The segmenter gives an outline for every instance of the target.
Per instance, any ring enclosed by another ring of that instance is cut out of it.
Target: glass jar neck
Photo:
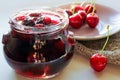
[[[31,39],[35,39],[36,37],[42,39],[40,40],[50,39],[54,39],[60,37],[64,35],[64,36],[67,35],[67,30],[68,32],[67,27],[69,25],[67,25],[63,28],[61,28],[57,30],[51,32],[45,33],[37,33],[31,32],[30,34],[28,30],[28,32],[26,31],[24,32],[15,28],[12,26],[11,25],[12,30],[11,28],[12,37],[16,38],[20,39],[19,38],[23,40],[30,41]]]

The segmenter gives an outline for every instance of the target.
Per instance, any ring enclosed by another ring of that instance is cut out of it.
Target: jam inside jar
[[[68,23],[69,23],[67,14],[63,10],[55,8],[42,8],[38,10],[36,9],[24,10],[17,13],[12,16],[9,21],[11,28],[10,32],[7,34],[3,35],[3,39],[2,42],[4,45],[4,52],[5,58],[10,66],[18,73],[24,76],[30,77],[41,78],[49,78],[54,76],[58,74],[70,61],[73,55],[74,44],[75,42],[73,35],[73,33],[68,31],[67,26],[68,28]]]

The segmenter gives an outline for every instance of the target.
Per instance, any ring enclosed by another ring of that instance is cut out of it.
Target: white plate
[[[107,25],[110,25],[109,32],[110,30],[110,35],[112,35],[120,31],[120,13],[117,11],[109,7],[103,5],[97,4],[96,3],[97,13],[100,19],[100,21],[96,28],[95,29],[91,28],[89,28],[87,24],[83,25],[80,29],[74,29],[70,27],[69,26],[69,30],[74,32],[75,36],[75,39],[80,40],[94,40],[104,38],[107,36],[107,28],[106,30]],[[65,9],[69,9],[71,5],[72,4],[68,4],[59,6],[61,8]]]

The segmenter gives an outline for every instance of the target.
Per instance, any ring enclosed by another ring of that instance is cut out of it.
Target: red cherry
[[[97,54],[99,53],[95,54],[90,58],[90,64],[93,69],[98,72],[102,71],[106,66],[107,62],[107,60],[106,56],[105,56],[101,54]]]
[[[55,25],[59,23],[57,20],[51,20],[51,24]]]
[[[65,9],[65,10],[69,17],[70,16],[72,15],[72,11],[69,9]]]
[[[80,28],[81,27],[83,23],[82,16],[80,14],[76,13],[75,14],[69,17],[69,25],[74,28]]]
[[[86,18],[86,21],[89,26],[89,27],[94,28],[96,27],[99,22],[99,18],[97,14],[95,13],[91,14],[93,13],[89,13]]]
[[[78,15],[79,13],[82,17],[84,23],[85,22],[87,14],[86,13],[84,10],[80,10],[79,12],[78,10]]]
[[[28,15],[31,17],[38,17],[42,14],[40,13],[32,13]]]
[[[46,16],[44,18],[44,23],[46,24],[50,24],[51,22],[51,18]]]
[[[72,7],[72,11],[75,13],[76,13],[81,10],[85,10],[84,9],[83,7],[79,5],[76,5]]]
[[[93,9],[94,9],[94,5],[90,4],[87,4],[84,9],[85,9],[86,13],[89,14],[87,13],[92,13]],[[93,11],[96,12],[96,10]]]
[[[36,24],[35,27],[39,28],[44,27],[44,24],[40,23],[38,24]]]
[[[26,18],[26,16],[22,15],[23,16],[19,16],[14,19],[17,21],[24,21]]]

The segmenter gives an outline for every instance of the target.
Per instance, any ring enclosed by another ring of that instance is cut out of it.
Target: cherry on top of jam
[[[30,13],[29,16],[32,17],[37,17],[41,16],[41,13]]]
[[[46,16],[44,18],[44,23],[46,24],[50,24],[51,22],[51,18]]]
[[[26,16],[22,15],[23,16],[19,16],[14,19],[17,21],[22,21],[26,19]]]
[[[36,24],[35,27],[39,28],[44,27],[44,24],[38,23],[40,24]]]
[[[54,25],[58,24],[60,22],[56,20],[51,20],[51,23]]]

